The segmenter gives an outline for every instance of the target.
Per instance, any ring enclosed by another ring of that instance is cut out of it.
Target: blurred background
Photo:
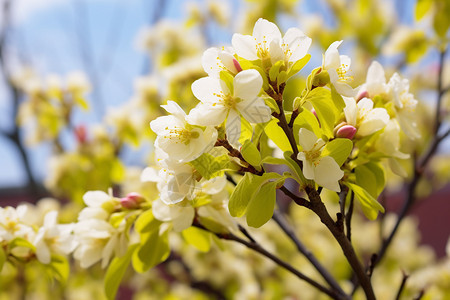
[[[447,26],[445,1],[434,1],[430,10],[422,16],[417,11],[415,0],[376,1],[372,0],[319,0],[315,1],[283,0],[242,1],[120,0],[0,0],[0,202],[2,206],[15,205],[22,201],[34,202],[45,196],[54,196],[64,201],[70,200],[81,202],[82,193],[90,189],[104,189],[138,179],[139,170],[147,165],[151,155],[151,134],[148,123],[160,113],[159,106],[169,100],[180,101],[185,110],[196,105],[189,85],[195,80],[206,75],[201,68],[201,56],[206,47],[228,45],[234,32],[250,34],[255,22],[260,17],[276,22],[283,33],[290,27],[298,27],[313,39],[311,60],[296,80],[300,90],[309,71],[321,64],[321,55],[333,41],[344,39],[340,52],[353,58],[352,69],[357,85],[365,81],[365,72],[373,59],[384,64],[388,78],[395,70],[411,81],[411,90],[429,113],[420,115],[424,141],[430,138],[427,131],[435,102],[439,64],[439,28]],[[424,198],[412,212],[420,218],[419,227],[423,231],[422,242],[433,246],[442,256],[449,233],[450,189],[447,183],[450,176],[450,168],[447,157],[450,151],[448,142],[442,144],[419,190]],[[382,201],[389,211],[396,211],[404,194],[401,181],[393,175]],[[443,70],[444,82],[450,84],[449,67]],[[449,108],[448,92],[444,101],[445,113]],[[423,145],[404,145],[423,151]]]

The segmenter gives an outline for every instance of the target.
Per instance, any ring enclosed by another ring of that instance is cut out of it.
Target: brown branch
[[[398,300],[400,300],[401,295],[406,285],[406,282],[409,277],[409,275],[407,275],[407,274],[403,272],[403,275],[401,283],[399,288],[395,299]]]
[[[279,226],[297,247],[298,251],[308,259],[314,267],[331,287],[337,292],[348,299],[350,299],[342,289],[334,278],[323,266],[317,259],[312,252],[307,249],[305,245],[299,240],[291,226],[289,226],[286,220],[279,210],[275,210],[272,218]]]
[[[294,275],[300,279],[305,281],[319,290],[329,296],[333,299],[346,299],[341,296],[334,291],[327,288],[321,284],[302,273],[295,268],[291,265],[268,251],[262,247],[259,243],[255,242],[247,241],[238,237],[231,233],[224,233],[226,234],[218,233],[214,233],[218,238],[222,239],[236,242],[241,244],[249,248],[271,260]],[[210,231],[204,227],[200,224],[194,224],[192,225],[208,231]]]

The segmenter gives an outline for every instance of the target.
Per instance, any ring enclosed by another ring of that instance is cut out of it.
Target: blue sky
[[[14,26],[11,37],[12,53],[26,61],[42,76],[52,73],[64,75],[72,71],[86,68],[79,47],[87,47],[91,51],[90,64],[96,70],[100,85],[96,87],[105,106],[116,106],[129,99],[132,94],[133,80],[145,70],[146,55],[136,49],[136,37],[140,29],[150,24],[156,0],[51,0],[14,0]],[[25,178],[16,149],[0,135],[0,186],[20,185]],[[48,146],[42,145],[27,149],[33,164],[33,169],[38,178],[42,178],[46,172],[46,163],[50,150]],[[174,20],[182,20],[185,15],[185,6],[187,1],[176,0],[167,1],[164,17]],[[0,128],[7,128],[11,123],[11,113],[9,100],[0,82]],[[327,17],[328,13],[322,2],[303,1],[301,8],[306,13],[321,13],[329,25],[333,22]],[[402,14],[402,23],[412,23],[412,6],[415,0],[394,1],[396,9],[411,12]],[[214,35],[214,43],[219,44],[230,44],[231,32],[217,31]],[[296,25],[292,19],[284,18],[279,25],[284,29]],[[88,122],[98,121],[98,117],[94,115],[77,114],[76,119],[87,118]],[[233,11],[238,11],[240,1],[234,0],[231,3]],[[78,23],[77,15],[87,16],[87,23]],[[312,66],[320,64],[320,54],[318,60],[309,62]],[[80,40],[78,33],[80,27],[84,34]],[[81,8],[74,3],[85,3]],[[86,36],[86,28],[89,32]]]

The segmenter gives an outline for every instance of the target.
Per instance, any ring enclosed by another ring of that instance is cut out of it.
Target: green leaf
[[[273,111],[277,113],[280,113],[280,110],[276,101],[271,97],[264,94],[262,97],[264,100],[266,105],[268,105],[271,109],[271,111]]]
[[[151,232],[141,235],[141,242],[138,249],[133,252],[132,261],[133,267],[137,272],[142,273],[146,271],[167,259],[170,253],[170,250],[168,240],[168,232],[167,230],[160,235],[159,230],[155,230]]]
[[[23,238],[17,237],[10,241],[9,246],[10,249],[12,249],[16,247],[23,247],[31,249],[34,253],[36,250],[36,249],[34,245],[33,245],[28,241]]]
[[[241,153],[245,160],[249,163],[254,166],[260,166],[261,161],[261,157],[260,153],[255,145],[249,140],[247,140],[243,145],[241,151]]]
[[[288,77],[288,75],[286,71],[282,71],[278,74],[277,79],[277,85],[279,85],[287,81]]]
[[[235,188],[230,198],[228,206],[231,216],[236,217],[242,217],[246,213],[248,205],[254,194],[258,192],[262,184],[266,182],[270,179],[279,178],[282,176],[276,173],[265,173],[261,176],[256,175],[251,173],[245,173],[244,177],[241,180]]]
[[[298,73],[309,61],[312,55],[308,54],[301,59],[294,63],[290,69],[289,67],[288,74],[288,78]]]
[[[196,227],[190,227],[182,231],[182,235],[186,242],[198,249],[199,251],[203,252],[207,252],[210,250],[211,244],[211,233]]]
[[[162,223],[160,221],[154,218],[153,214],[151,209],[149,209],[140,214],[135,223],[135,229],[138,233],[143,234],[141,233],[146,233],[159,229],[159,225]]]
[[[329,137],[333,137],[333,132],[336,119],[336,109],[331,98],[331,94],[330,90],[320,87],[319,87],[312,90],[307,96],[306,101],[309,101],[313,106],[315,110],[321,126],[323,130],[325,135]]]
[[[229,72],[224,70],[225,71],[220,71],[219,75],[221,80],[225,82],[227,86],[230,91],[231,94],[233,94],[233,90],[234,88],[233,84],[234,78]]]
[[[127,252],[121,257],[115,257],[111,262],[106,272],[104,280],[104,289],[107,299],[115,299],[115,297],[123,277],[130,263],[133,254],[136,249],[140,244],[134,244],[129,246]]]
[[[435,31],[440,38],[444,39],[449,28],[450,24],[450,17],[449,19],[450,11],[450,3],[448,0],[445,0],[441,1],[435,1],[436,5],[435,9],[435,13],[433,25]]]
[[[306,183],[306,179],[303,174],[302,169],[301,171],[300,167],[291,157],[293,153],[294,152],[288,151],[283,153],[284,157],[288,163],[288,165],[291,169],[291,170],[295,171],[295,174],[297,178],[298,183],[304,184]]]
[[[371,162],[363,165],[361,165],[355,168],[356,184],[362,187],[368,191],[374,198],[377,198],[384,188],[385,182],[385,178],[383,169],[376,163]]]
[[[272,119],[266,126],[264,130],[266,134],[283,152],[288,151],[292,151],[289,141],[283,130],[278,124],[278,120],[276,119]]]
[[[201,176],[208,180],[216,176],[220,176],[223,170],[228,169],[230,161],[229,157],[226,154],[216,157],[208,153],[205,153],[193,161],[190,162],[193,167],[199,172]]]
[[[269,77],[272,82],[275,82],[279,73],[280,68],[283,66],[284,66],[284,61],[280,61],[282,60],[278,61],[274,64],[272,66],[269,71]]]
[[[364,215],[369,219],[374,221],[377,217],[379,211],[384,213],[384,209],[382,205],[373,197],[371,195],[368,191],[361,187],[355,184],[344,182],[355,194],[356,198],[361,205]]]
[[[304,109],[297,117],[294,122],[293,130],[297,143],[298,141],[298,133],[301,127],[309,130],[313,132],[317,137],[321,137],[323,134],[323,132],[320,126],[316,116],[310,111],[306,109]]]
[[[247,214],[246,221],[249,226],[259,228],[270,220],[273,214],[274,209],[276,200],[276,193],[277,181],[273,182],[268,182],[262,185],[260,189],[252,198],[250,202],[247,210]]]
[[[423,18],[424,15],[428,12],[431,7],[433,0],[418,0],[416,4],[415,11],[415,17],[416,21],[417,21]]]
[[[326,144],[322,152],[322,156],[330,156],[334,158],[334,159],[338,164],[340,167],[344,163],[350,154],[353,148],[353,143],[351,140],[344,138],[337,138]]]
[[[3,248],[4,247],[0,247],[0,272],[1,272],[4,265],[7,259],[6,254]]]
[[[241,124],[241,129],[240,136],[238,140],[241,144],[244,144],[246,140],[251,140],[253,135],[253,128],[251,124],[244,118],[240,118]]]
[[[70,267],[67,258],[61,255],[52,254],[51,258],[51,262],[47,265],[44,265],[46,269],[49,273],[52,278],[54,278],[64,284],[67,280],[70,272]]]
[[[338,112],[342,112],[346,105],[341,95],[338,93],[333,85],[331,85],[331,95],[333,102],[336,107]]]

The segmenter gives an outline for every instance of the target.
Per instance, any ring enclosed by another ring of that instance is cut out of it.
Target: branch
[[[348,297],[331,274],[324,268],[313,254],[313,253],[308,250],[298,238],[292,228],[288,224],[286,220],[281,213],[276,209],[272,218],[295,244],[299,252],[305,256],[330,286],[340,294],[345,297],[349,298]]]
[[[297,205],[302,206],[308,208],[310,208],[310,203],[309,201],[294,194],[284,186],[281,186],[279,189],[286,195],[292,199]]]
[[[259,243],[255,242],[247,241],[238,237],[231,233],[214,233],[210,231],[206,228],[200,224],[196,223],[192,225],[215,234],[218,238],[231,241],[234,241],[243,245],[249,248],[271,260],[294,275],[300,279],[305,281],[327,295],[334,299],[346,299],[341,296],[334,291],[327,288],[322,285],[299,271],[288,263],[282,260],[278,257],[264,249]]]
[[[407,274],[403,272],[403,277],[399,288],[396,296],[395,300],[400,300],[401,295],[405,287],[407,279],[409,278],[409,274],[408,276]]]
[[[311,208],[319,217],[322,223],[328,228],[339,244],[344,254],[358,279],[360,284],[363,289],[368,300],[376,300],[374,293],[369,277],[366,273],[356,254],[355,250],[343,231],[339,227],[329,214],[319,195],[315,189],[307,185],[305,188],[311,203]]]

